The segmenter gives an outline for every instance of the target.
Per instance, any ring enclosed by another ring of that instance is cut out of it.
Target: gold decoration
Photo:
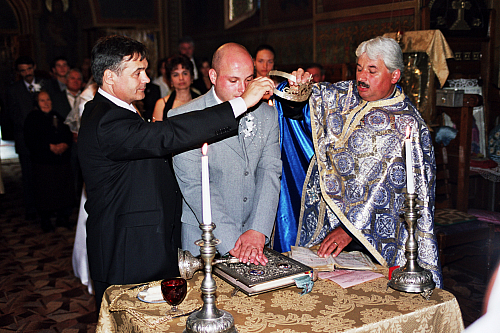
[[[302,102],[308,99],[312,91],[312,84],[310,79],[307,83],[300,84],[297,86],[293,86],[285,87],[282,92],[274,88],[274,94],[286,100],[298,102]],[[274,70],[269,72],[269,76],[279,76],[294,82],[296,82],[295,76],[285,72]]]

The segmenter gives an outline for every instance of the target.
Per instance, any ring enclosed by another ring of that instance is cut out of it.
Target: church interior
[[[72,273],[71,258],[75,229],[57,228],[53,234],[42,233],[35,221],[24,221],[21,173],[4,110],[8,87],[19,78],[13,64],[19,56],[29,56],[35,61],[37,76],[50,78],[50,62],[57,57],[64,57],[71,68],[80,68],[85,81],[90,78],[89,65],[92,47],[100,37],[117,34],[131,37],[144,43],[149,49],[149,74],[152,79],[158,77],[157,68],[160,60],[178,52],[178,41],[187,35],[193,39],[195,58],[209,59],[219,46],[228,42],[240,43],[252,53],[261,44],[272,45],[275,51],[274,69],[287,72],[315,63],[322,64],[327,82],[336,82],[355,78],[357,45],[371,38],[384,35],[396,39],[403,50],[405,69],[401,85],[421,113],[432,134],[437,166],[435,228],[444,280],[444,288],[458,299],[465,328],[480,317],[488,282],[499,261],[500,245],[500,110],[500,2],[492,0],[350,0],[249,0],[245,1],[217,0],[144,0],[139,2],[115,0],[0,0],[0,127],[2,131],[0,158],[0,228],[0,332],[95,332],[98,316],[93,297]],[[452,138],[446,142],[437,138],[451,134],[442,129],[452,132]],[[77,206],[70,217],[76,225]]]

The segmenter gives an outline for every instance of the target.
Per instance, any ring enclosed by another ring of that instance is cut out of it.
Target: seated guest
[[[170,79],[173,89],[169,95],[158,100],[156,103],[153,113],[153,122],[157,121],[161,121],[166,118],[167,112],[173,108],[178,107],[186,103],[199,96],[199,95],[190,88],[193,82],[193,67],[191,61],[185,55],[176,55],[168,59],[166,67],[166,73]]]
[[[73,136],[68,126],[64,124],[64,119],[52,109],[52,104],[49,94],[45,91],[39,91],[37,98],[37,107],[27,116],[24,127],[24,132],[26,144],[30,152],[33,163],[35,199],[37,209],[41,218],[41,225],[44,233],[54,229],[50,219],[55,212],[57,216],[56,222],[58,226],[69,227],[69,217],[71,208],[74,203],[74,187],[72,170],[70,161],[71,157],[70,149]]]
[[[310,74],[312,78],[312,82],[316,83],[323,82],[324,82],[325,78],[325,70],[321,64],[315,63],[311,63],[306,69],[306,71]]]
[[[204,94],[209,91],[212,86],[212,84],[209,77],[209,72],[210,68],[211,68],[209,59],[205,58],[204,57],[201,61],[201,65],[200,66],[199,71],[201,75],[200,76],[197,80],[195,80],[193,84],[193,88],[197,89],[200,94]]]
[[[166,73],[166,66],[168,59],[169,58],[164,58],[159,61],[158,66],[158,76],[154,81],[153,79],[153,83],[159,86],[161,91],[161,97],[165,97],[166,96],[170,93],[170,89],[169,85],[168,76]]]
[[[356,81],[347,81],[334,84],[326,83],[314,84],[309,102],[313,141],[315,154],[311,160],[305,183],[298,230],[297,245],[309,247],[320,243],[319,256],[338,255],[342,250],[361,249],[367,251],[383,266],[404,266],[406,261],[404,253],[407,231],[400,215],[403,211],[406,189],[406,166],[403,149],[407,126],[411,127],[411,145],[416,192],[422,202],[421,217],[418,221],[416,235],[419,245],[418,262],[422,267],[430,270],[438,287],[442,287],[442,278],[433,226],[434,189],[435,185],[435,166],[432,140],[427,126],[418,111],[398,85],[404,65],[400,47],[393,39],[378,37],[360,44],[356,50],[357,62]],[[311,76],[300,69],[292,74],[297,75],[297,82],[305,83]]]

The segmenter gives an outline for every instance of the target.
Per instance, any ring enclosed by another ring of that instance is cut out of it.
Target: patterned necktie
[[[30,84],[28,88],[30,93],[34,93],[34,88],[33,84]]]

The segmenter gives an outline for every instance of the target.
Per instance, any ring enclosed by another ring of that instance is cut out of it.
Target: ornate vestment
[[[370,102],[365,101],[359,96],[354,81],[345,81],[334,84],[322,83],[315,85],[310,100],[311,123],[315,154],[311,161],[303,188],[301,210],[298,229],[297,244],[301,246],[310,246],[320,243],[330,231],[342,225],[384,266],[404,266],[406,259],[404,255],[405,243],[408,235],[402,216],[406,190],[406,165],[403,152],[406,127],[411,126],[411,145],[415,178],[415,187],[421,208],[415,234],[419,245],[418,262],[422,267],[430,270],[438,287],[443,287],[437,245],[433,229],[436,166],[432,140],[428,128],[419,113],[399,87],[391,98]]]

